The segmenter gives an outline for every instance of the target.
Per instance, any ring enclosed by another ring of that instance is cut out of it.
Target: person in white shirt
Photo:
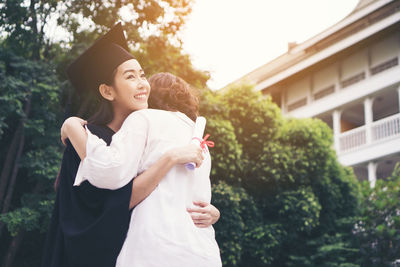
[[[139,266],[143,267],[160,266],[172,266],[214,267],[221,266],[220,254],[212,226],[193,219],[188,211],[199,210],[198,217],[202,212],[201,208],[193,207],[193,202],[202,204],[204,208],[211,202],[211,186],[209,177],[211,166],[211,161],[209,153],[205,148],[204,162],[193,171],[188,170],[184,165],[175,165],[159,182],[156,188],[133,210],[128,234],[117,260],[117,266]],[[152,93],[149,99],[150,105],[157,109],[143,109],[130,114],[124,122],[121,128],[113,137],[110,146],[86,129],[86,133],[81,126],[75,128],[83,140],[87,139],[86,148],[86,156],[80,165],[75,180],[75,185],[79,186],[85,180],[100,188],[117,189],[124,186],[135,176],[145,171],[167,151],[190,143],[193,132],[198,109],[198,102],[185,81],[169,73],[160,73],[152,76],[149,80],[152,89]],[[64,138],[70,138],[66,132]]]

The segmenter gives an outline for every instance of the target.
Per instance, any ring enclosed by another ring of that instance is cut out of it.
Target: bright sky
[[[192,13],[187,22],[183,36],[184,50],[191,55],[194,66],[202,70],[208,70],[211,74],[211,79],[207,85],[212,89],[219,89],[286,52],[288,42],[295,42],[300,43],[316,35],[342,19],[352,11],[357,4],[359,0],[196,0]]]

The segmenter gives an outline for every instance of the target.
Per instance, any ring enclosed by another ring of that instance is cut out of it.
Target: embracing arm
[[[177,148],[172,149],[168,151],[159,159],[144,172],[142,173],[133,180],[131,197],[130,204],[130,209],[135,206],[143,200],[156,188],[159,183],[172,167],[178,164],[183,164],[189,162],[194,162],[198,168],[202,164],[203,157],[201,148],[194,144],[190,144],[185,146]]]
[[[66,139],[69,139],[75,150],[79,156],[82,161],[86,156],[86,143],[88,138],[85,130],[83,126],[88,123],[86,121],[78,117],[71,117],[66,119],[63,124],[61,128],[61,140],[64,145],[66,145]]]
[[[128,173],[121,176],[121,173],[115,172],[109,172],[107,168],[113,168],[113,164],[107,161],[107,156],[110,161],[114,160],[117,161],[114,165],[120,170],[124,164],[118,157],[130,157],[129,149],[136,152],[145,147],[141,146],[135,148],[135,144],[132,144],[134,136],[124,134],[122,138],[118,136],[130,126],[131,122],[124,123],[120,131],[116,134],[117,138],[113,138],[111,145],[118,148],[112,150],[103,142],[99,139],[93,136],[90,131],[86,132],[82,126],[86,122],[76,117],[72,117],[64,122],[62,129],[62,142],[68,137],[86,166],[80,166],[78,172],[77,177],[85,176],[93,185],[103,188],[115,189],[121,187],[120,183],[129,182],[136,174],[137,169],[132,168],[132,173]],[[203,157],[201,149],[197,145],[190,144],[185,146],[173,149],[167,152],[155,163],[147,170],[134,179],[130,204],[131,209],[150,194],[170,169],[175,165],[190,162],[196,163],[197,167],[201,164]],[[92,147],[95,153],[91,152],[90,159],[86,161],[86,143],[89,139],[94,140],[88,146],[88,148]],[[104,170],[99,174],[99,170],[95,169],[88,173],[86,169],[97,167]],[[100,176],[104,178],[106,184],[98,180]],[[109,173],[110,177],[106,179],[105,174]],[[137,139],[142,139],[140,133]],[[131,161],[135,166],[135,160]],[[137,163],[141,157],[136,159]]]
[[[123,187],[137,175],[138,168],[140,159],[144,151],[147,136],[148,124],[147,120],[142,114],[130,114],[127,118],[118,132],[113,135],[111,144],[108,146],[102,139],[91,133],[89,129],[83,129],[81,122],[76,118],[72,118],[66,121],[64,127],[67,134],[63,137],[69,139],[82,159],[77,172],[74,185],[80,185],[83,181],[87,180],[93,185],[99,188],[110,189],[117,189]]]

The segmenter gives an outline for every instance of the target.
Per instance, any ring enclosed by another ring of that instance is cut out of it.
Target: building
[[[236,82],[246,81],[254,83],[257,89],[272,96],[273,101],[279,105],[285,115],[296,117],[315,117],[325,121],[333,130],[335,147],[339,160],[343,165],[352,166],[359,180],[368,179],[373,187],[377,179],[390,176],[396,163],[400,161],[400,68],[399,64],[400,50],[400,0],[361,0],[354,10],[342,20],[316,36],[300,44],[290,43],[286,53],[237,80]]]

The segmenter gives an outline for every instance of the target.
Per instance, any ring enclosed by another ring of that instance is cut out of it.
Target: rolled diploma
[[[198,140],[202,140],[206,124],[206,120],[204,117],[200,116],[198,117],[197,117],[196,121],[192,138],[191,143],[195,144],[200,146],[200,141]],[[196,164],[192,162],[188,162],[190,163],[186,163],[185,165],[188,170],[194,170],[196,166]]]

